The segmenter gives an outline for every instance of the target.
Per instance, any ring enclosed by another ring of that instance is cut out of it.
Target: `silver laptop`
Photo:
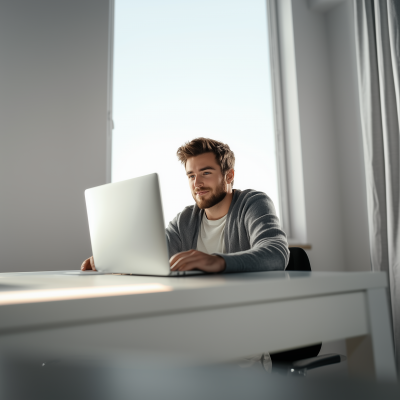
[[[154,173],[149,175],[87,189],[85,195],[93,257],[97,270],[102,273],[112,273],[142,275],[169,276],[181,276],[197,274],[203,274],[203,271],[170,271],[169,258],[164,222],[158,174]]]

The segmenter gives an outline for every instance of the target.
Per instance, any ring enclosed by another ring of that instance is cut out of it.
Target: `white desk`
[[[396,374],[390,321],[386,294],[387,282],[385,273],[340,273],[272,272],[212,275],[172,278],[106,275],[89,272],[83,275],[66,272],[0,273],[0,352],[38,352],[46,357],[56,354],[82,354],[86,352],[108,352],[134,355],[144,351],[184,355],[214,361],[227,361],[258,353],[279,351],[315,343],[370,335],[377,379],[396,379]]]

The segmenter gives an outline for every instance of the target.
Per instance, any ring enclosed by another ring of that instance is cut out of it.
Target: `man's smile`
[[[199,191],[195,193],[197,194],[195,195],[202,196],[209,192],[210,191]]]

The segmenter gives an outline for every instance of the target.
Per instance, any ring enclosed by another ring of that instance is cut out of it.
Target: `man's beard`
[[[225,179],[221,185],[221,186],[217,188],[215,193],[212,193],[210,198],[206,199],[197,198],[196,194],[192,194],[193,197],[197,205],[200,209],[207,209],[212,207],[220,202],[224,199],[227,194],[225,183]],[[198,191],[207,191],[205,190],[212,192],[210,188],[200,188],[202,189]]]

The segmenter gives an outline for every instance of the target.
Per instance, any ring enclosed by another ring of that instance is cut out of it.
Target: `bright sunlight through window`
[[[112,174],[113,182],[157,172],[160,178],[166,224],[188,205],[194,204],[184,168],[177,160],[176,151],[183,143],[200,136],[211,138],[227,143],[234,152],[236,160],[234,189],[256,189],[267,193],[272,198],[279,216],[279,203],[268,40],[266,0],[115,0],[113,88],[113,116],[115,127],[113,131]]]

